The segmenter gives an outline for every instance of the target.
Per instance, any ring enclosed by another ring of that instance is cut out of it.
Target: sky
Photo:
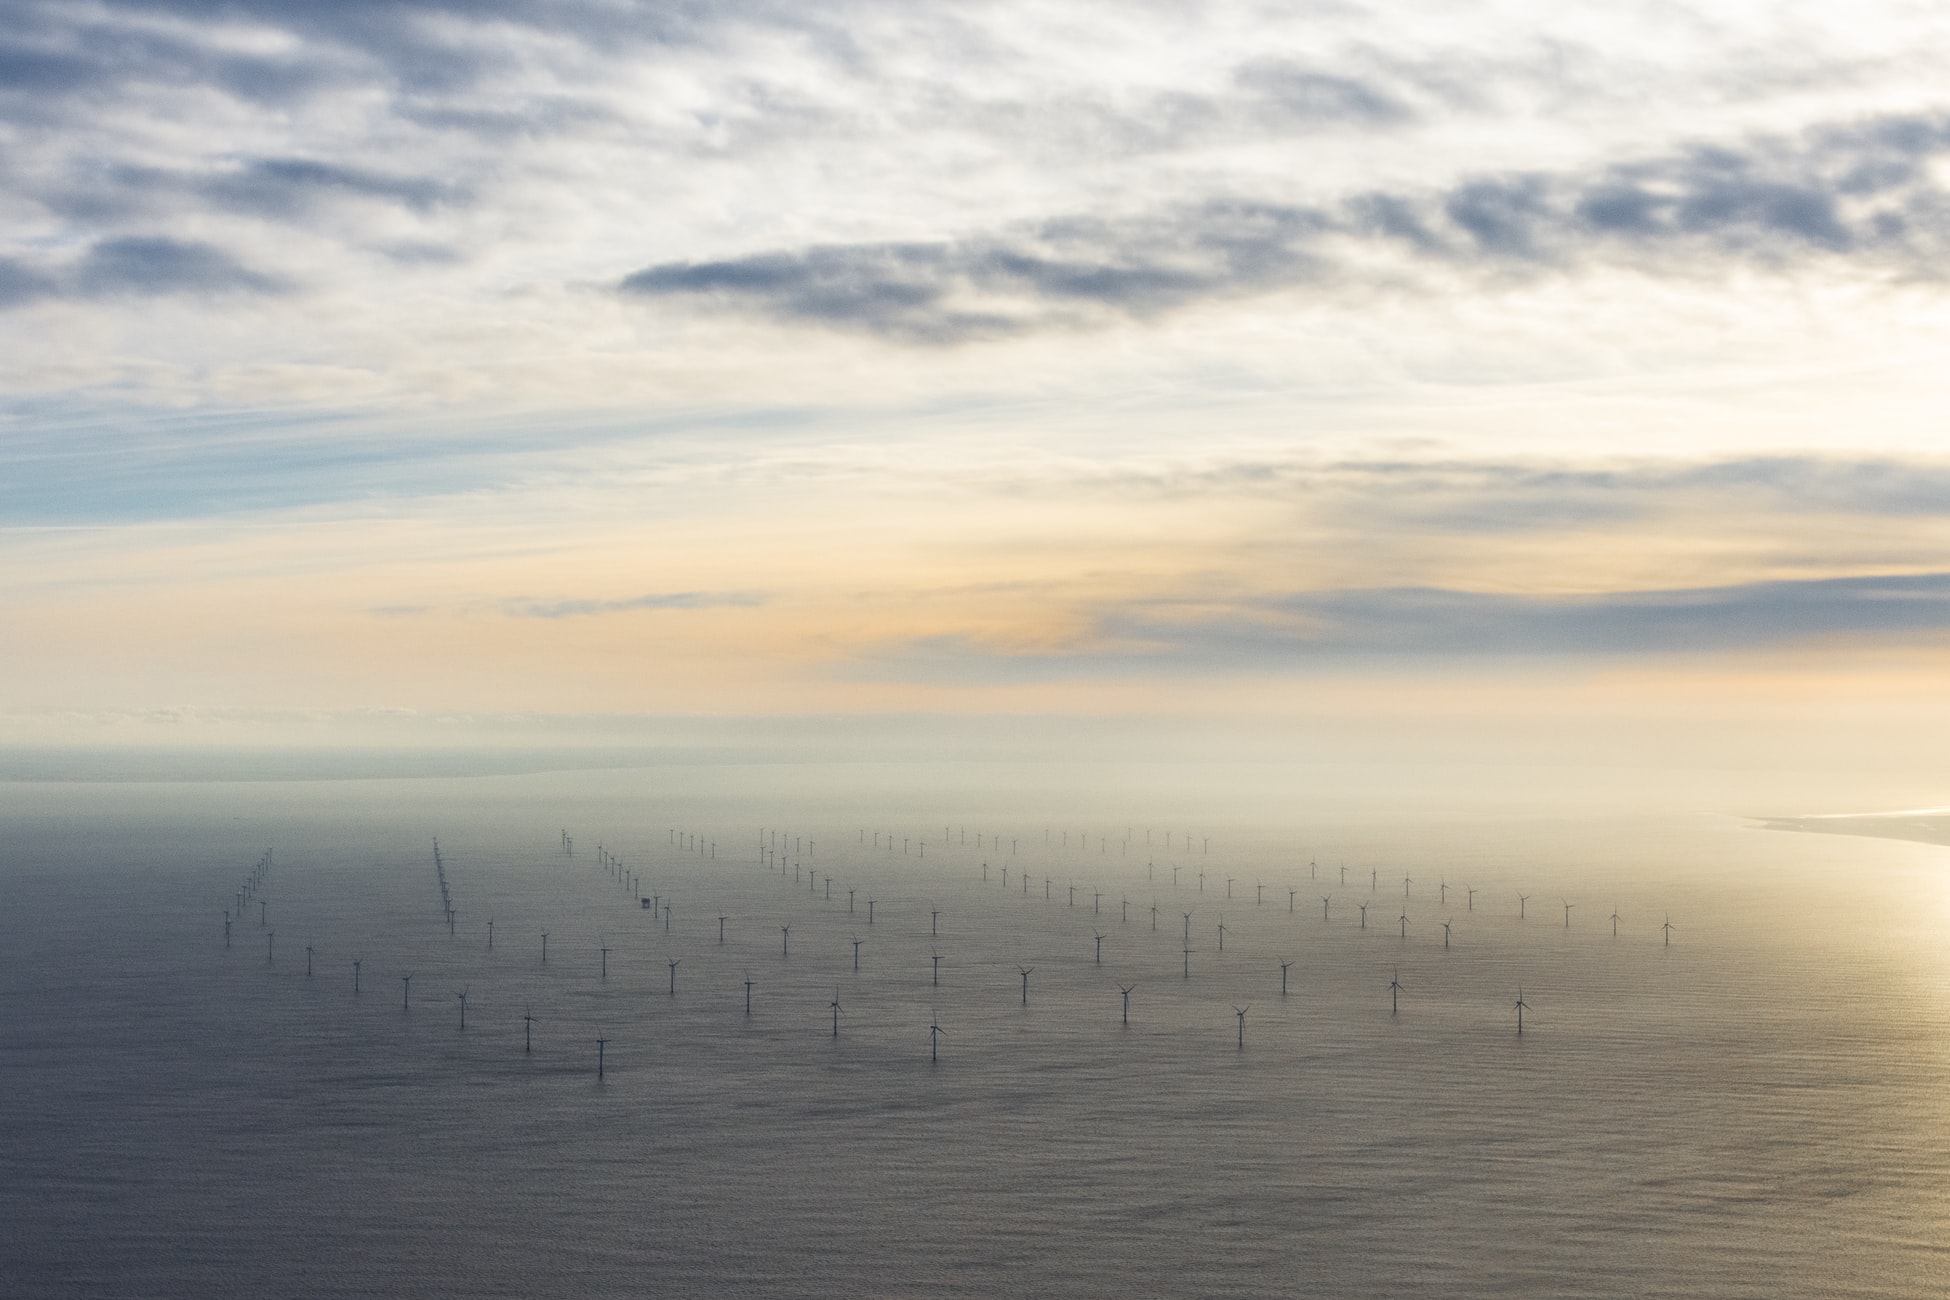
[[[1371,727],[1720,737],[1715,743],[1950,759],[1914,733],[1950,719],[1950,443],[1942,429],[1950,339],[1950,4],[1295,4],[451,2],[18,3],[0,45],[0,742],[438,733],[457,719],[576,729],[621,719],[870,716],[1240,719],[1353,736]]]

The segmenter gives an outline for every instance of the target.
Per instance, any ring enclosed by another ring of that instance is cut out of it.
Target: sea
[[[1420,787],[1349,799],[1262,774],[1251,802],[1187,796],[1180,773],[917,761],[897,764],[712,764],[366,777],[67,774],[0,780],[0,1292],[9,1297],[1277,1297],[1921,1297],[1950,1290],[1950,848],[1866,826],[1799,821],[1814,807],[1526,807],[1519,791],[1489,807]]]

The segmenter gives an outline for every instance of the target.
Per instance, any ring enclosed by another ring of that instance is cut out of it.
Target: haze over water
[[[144,784],[14,782],[0,788],[7,854],[0,864],[0,1136],[0,1268],[12,1296],[1053,1295],[1928,1295],[1944,1274],[1949,1157],[1942,848],[1910,841],[1787,833],[1720,812],[1462,811],[1385,794],[1366,806],[1296,792],[1285,811],[1144,826],[1167,799],[1105,795],[1101,772],[1055,766],[1010,773],[948,763],[895,768],[683,767],[429,780]],[[265,848],[275,854],[267,882],[225,949],[221,914]],[[599,842],[672,907],[668,932],[596,859]],[[459,918],[447,933],[431,848],[437,835]],[[763,866],[761,827],[813,845]],[[672,829],[716,842],[717,858],[673,847]]]

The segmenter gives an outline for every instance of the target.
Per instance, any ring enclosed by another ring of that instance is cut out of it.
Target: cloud
[[[524,597],[508,602],[506,611],[518,617],[548,619],[558,619],[645,610],[697,609],[716,607],[752,607],[764,603],[764,597],[753,593],[688,591],[684,592],[650,593],[631,598],[612,600],[578,599],[547,601]]]
[[[200,180],[196,187],[220,205],[238,211],[287,220],[304,216],[324,199],[345,197],[389,202],[419,212],[464,201],[464,193],[456,187],[424,178],[393,176],[362,168],[342,166],[303,158],[261,158],[248,161],[236,169]]]
[[[857,666],[860,673],[937,679],[1034,681],[1097,677],[1279,672],[1406,663],[1697,654],[1746,651],[1837,640],[1881,641],[1950,631],[1950,573],[1924,573],[1562,596],[1525,596],[1431,587],[1387,587],[1301,592],[1233,600],[1205,595],[1135,601],[1102,609],[1069,648],[1014,650],[961,634],[920,639]]]
[[[18,259],[0,259],[0,309],[23,306],[44,299],[106,299],[174,296],[273,295],[287,292],[294,286],[283,277],[254,270],[209,243],[157,237],[128,237],[99,241],[79,257],[64,264],[34,265]]]
[[[707,261],[659,262],[623,277],[616,287],[625,297],[702,300],[791,323],[863,331],[906,342],[949,343],[1156,314],[1202,302],[1314,287],[1326,292],[1399,283],[1433,267],[1497,278],[1571,274],[1600,265],[1695,277],[1722,276],[1731,261],[1788,271],[1824,258],[1854,257],[1890,274],[1936,278],[1950,240],[1950,194],[1933,180],[1928,164],[1950,152],[1950,116],[1890,118],[1812,131],[1796,140],[1759,139],[1738,147],[1703,147],[1584,173],[1523,172],[1467,178],[1441,191],[1362,193],[1321,205],[1211,199],[1122,218],[1081,216],[1016,224],[989,234],[947,240],[818,245]],[[1398,268],[1374,270],[1376,252],[1404,256]]]
[[[130,237],[102,241],[91,248],[66,277],[75,290],[83,296],[153,296],[173,294],[279,293],[289,286],[282,278],[249,269],[219,249],[205,243],[154,237]]]

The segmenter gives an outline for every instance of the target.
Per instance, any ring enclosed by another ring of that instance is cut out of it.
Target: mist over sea
[[[336,780],[141,779],[83,769],[0,784],[0,1284],[7,1297],[966,1296],[1924,1296],[1950,1276],[1950,850],[1929,843],[1771,829],[1723,807],[1485,806],[1396,787],[1359,796],[1271,776],[1231,803],[1161,767],[1137,776],[1078,766],[781,763]],[[223,912],[267,849],[273,864],[225,943]],[[449,933],[433,854],[436,837],[457,916]]]

